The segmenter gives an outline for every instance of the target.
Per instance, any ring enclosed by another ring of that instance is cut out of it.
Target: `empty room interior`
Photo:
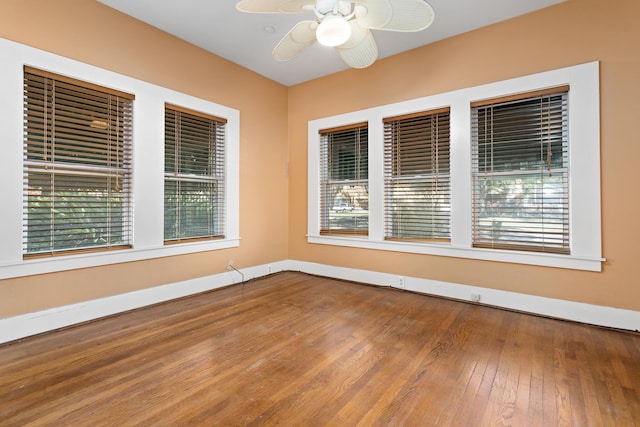
[[[387,425],[640,426],[640,275],[638,267],[640,155],[637,133],[640,65],[639,1],[548,0],[512,16],[500,15],[502,0],[491,0],[493,21],[450,34],[446,26],[472,20],[471,2],[434,0],[426,10],[420,0],[333,2],[258,0],[230,1],[0,0],[0,350],[0,425]],[[313,41],[289,32],[290,23],[316,18],[305,5],[316,5],[317,19],[352,8],[350,41],[362,35],[357,45],[319,46],[321,23],[309,23]],[[419,32],[426,40],[401,51],[389,50],[394,37],[416,37],[366,19],[385,9],[400,21],[399,7],[417,3],[432,22]],[[292,8],[301,14],[246,13],[256,6]],[[192,42],[210,27],[219,27],[212,44]],[[270,51],[285,37],[274,53],[299,55],[277,62]]]

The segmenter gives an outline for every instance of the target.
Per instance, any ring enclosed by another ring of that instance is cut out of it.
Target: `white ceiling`
[[[328,48],[315,43],[292,61],[279,62],[272,59],[271,52],[283,36],[299,21],[314,19],[312,11],[299,14],[252,14],[240,12],[235,9],[235,0],[98,0],[102,3],[140,20],[280,83],[289,86],[347,69],[333,48]],[[566,0],[428,0],[435,12],[435,21],[430,27],[418,33],[402,33],[374,30],[373,33],[379,49],[379,58],[386,57],[500,21],[559,3]],[[265,27],[271,27],[276,30],[271,33],[265,31]]]

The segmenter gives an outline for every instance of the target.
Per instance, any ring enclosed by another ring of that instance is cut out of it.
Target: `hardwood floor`
[[[130,425],[311,426],[481,426],[502,425],[525,426],[640,426],[640,335],[532,316],[389,289],[360,285],[289,272],[143,309],[0,346],[0,426],[53,425],[76,426]]]

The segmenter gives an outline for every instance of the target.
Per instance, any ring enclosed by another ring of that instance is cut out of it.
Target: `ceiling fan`
[[[272,54],[274,59],[284,61],[293,59],[304,49],[317,41],[322,45],[335,47],[344,62],[352,68],[364,68],[369,66],[377,59],[378,51],[371,29],[404,32],[414,32],[426,29],[434,20],[434,10],[425,0],[251,0],[242,0],[235,5],[239,11],[254,13],[300,13],[311,11],[315,14],[316,20],[305,20],[298,23],[288,32],[274,49]]]

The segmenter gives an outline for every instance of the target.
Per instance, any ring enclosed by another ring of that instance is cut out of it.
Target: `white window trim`
[[[0,193],[3,203],[0,214],[0,279],[18,277],[185,254],[229,248],[239,246],[239,111],[228,107],[40,50],[0,38],[0,100],[0,128],[2,132],[3,154],[0,158]],[[132,248],[128,249],[23,260],[22,246],[23,128],[23,70],[24,64],[84,81],[134,94],[133,125],[133,237]],[[164,195],[164,103],[178,105],[214,116],[227,119],[226,140],[225,239],[164,245],[163,217]]]
[[[307,241],[311,243],[483,260],[593,271],[602,271],[600,176],[600,133],[599,62],[588,63],[469,88],[315,120],[308,122],[308,228]],[[570,237],[571,255],[564,255],[476,248],[472,248],[471,111],[472,102],[549,88],[569,85],[569,111]],[[389,117],[434,109],[450,106],[451,152],[451,243],[425,243],[384,241],[383,176],[383,164],[384,152],[382,119]],[[321,236],[319,230],[319,130],[359,122],[369,122],[369,235],[361,237]]]

